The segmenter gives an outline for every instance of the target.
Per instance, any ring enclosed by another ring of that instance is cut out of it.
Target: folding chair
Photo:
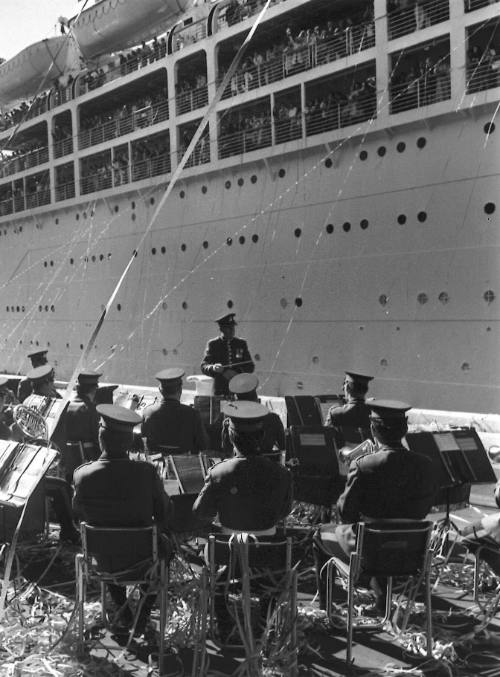
[[[255,637],[258,619],[254,617],[260,613],[260,605],[256,613],[256,596],[268,595],[271,599],[267,612],[266,629],[272,628],[276,631],[270,634],[280,639],[282,650],[290,655],[290,662],[287,674],[291,677],[298,675],[297,659],[296,612],[297,583],[296,570],[292,568],[292,542],[290,538],[279,541],[260,540],[252,534],[239,533],[225,537],[209,535],[206,553],[207,564],[202,573],[202,608],[208,612],[208,623],[204,627],[199,644],[202,648],[202,655],[206,650],[206,634],[217,641],[216,626],[216,596],[226,604],[234,627],[238,628],[241,644],[227,644],[232,647],[243,646],[249,660],[255,660],[265,639],[265,633]]]
[[[205,453],[200,453],[200,459],[203,470],[204,475],[207,475],[209,469],[222,460],[221,457],[211,456]]]
[[[321,426],[323,422],[321,409],[317,400],[314,396],[306,395],[299,395],[295,396],[285,396],[285,401],[287,413],[287,420],[288,426],[295,426],[316,425]]]
[[[87,586],[91,579],[100,583],[102,613],[103,621],[106,622],[106,584],[125,586],[148,585],[151,592],[160,596],[159,642],[159,661],[161,666],[164,653],[168,591],[167,562],[159,557],[157,529],[155,525],[135,528],[125,527],[95,527],[82,522],[81,526],[82,553],[75,556],[76,582],[76,595],[78,615],[78,646],[82,651],[84,640],[84,608]],[[135,630],[132,626],[131,633]]]
[[[360,626],[364,629],[381,630],[389,619],[391,610],[393,577],[405,577],[414,580],[406,615],[406,622],[420,584],[423,580],[425,591],[427,657],[432,657],[432,630],[430,572],[432,553],[430,542],[433,523],[429,521],[409,520],[382,520],[369,523],[358,523],[355,550],[351,555],[349,564],[334,556],[327,562],[327,614],[332,619],[333,588],[337,571],[347,582],[347,639],[346,662],[348,667],[352,662],[353,627]],[[356,584],[362,575],[366,577],[387,578],[385,615],[383,619],[379,619],[369,622],[361,615],[354,616],[354,596]]]
[[[198,495],[204,485],[205,475],[201,457],[198,454],[194,455],[169,455],[168,460],[169,464],[173,471],[181,493]]]

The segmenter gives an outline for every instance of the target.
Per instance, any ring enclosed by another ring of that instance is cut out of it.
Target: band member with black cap
[[[214,379],[214,396],[229,396],[228,383],[234,375],[245,372],[250,373],[254,372],[255,366],[248,349],[247,342],[243,339],[235,337],[236,322],[234,313],[228,313],[215,320],[219,326],[220,332],[219,337],[212,339],[207,343],[203,360],[201,364],[202,373]]]
[[[388,518],[403,519],[423,519],[429,513],[437,489],[430,459],[403,446],[402,439],[408,430],[406,412],[412,407],[404,402],[374,399],[369,401],[371,430],[375,443],[375,450],[355,459],[350,465],[345,489],[337,502],[337,511],[343,525],[324,524],[315,536],[314,545],[316,572],[320,604],[324,608],[326,599],[324,578],[320,576],[321,569],[330,556],[336,556],[349,563],[349,557],[355,546],[355,523],[362,520],[369,521]]]
[[[98,405],[97,409],[100,419],[98,436],[101,453],[100,457],[95,461],[84,464],[75,470],[74,477],[75,494],[73,500],[73,509],[78,517],[91,525],[106,527],[144,527],[156,523],[160,530],[164,529],[168,520],[169,499],[164,489],[163,484],[153,465],[146,462],[129,460],[127,452],[133,447],[133,428],[141,422],[141,417],[136,413],[124,407],[113,405]],[[109,585],[112,600],[118,609],[124,608],[120,618],[125,627],[131,627],[133,617],[130,609],[126,604],[126,592],[123,586]],[[136,634],[143,634],[154,600],[154,595],[148,595],[144,601],[136,627]]]
[[[351,371],[346,371],[343,386],[343,391],[346,402],[344,405],[331,407],[324,425],[334,428],[337,447],[342,447],[347,443],[359,443],[369,436],[370,422],[370,410],[365,401],[365,397],[368,390],[368,384],[374,377]]]
[[[228,402],[223,408],[224,415],[229,418],[228,437],[234,449],[234,456],[215,465],[208,472],[204,486],[193,506],[193,511],[200,520],[210,522],[218,514],[224,533],[244,531],[256,534],[273,535],[276,530],[276,523],[288,515],[291,509],[292,497],[292,482],[289,470],[260,454],[264,431],[263,422],[268,413],[267,407],[255,402]]]
[[[174,453],[183,454],[190,452],[197,453],[209,448],[208,436],[198,411],[180,402],[182,391],[182,381],[185,371],[180,368],[170,368],[158,372],[155,377],[160,383],[159,388],[161,395],[161,401],[144,409],[141,430],[142,436],[146,438],[147,447],[149,451],[156,451],[162,447],[177,447]]]
[[[285,433],[283,424],[279,415],[268,410],[267,414],[262,421],[263,433],[261,444],[261,453],[270,453],[274,450],[285,450]],[[260,402],[257,393],[259,382],[255,374],[242,373],[235,376],[229,381],[229,390],[236,401],[247,401]],[[230,419],[224,416],[221,425],[221,443],[223,452],[226,457],[232,456],[233,452],[233,448],[229,438]]]
[[[48,350],[44,349],[33,352],[27,355],[31,362],[32,369],[42,366],[48,363],[47,354]],[[17,398],[21,404],[32,391],[30,380],[27,375],[19,381],[17,393]]]
[[[12,435],[10,427],[13,422],[12,409],[8,403],[13,396],[12,392],[8,389],[9,378],[0,375],[0,439],[9,440]]]
[[[85,371],[78,374],[76,388],[76,396],[69,404],[66,413],[66,427],[68,444],[65,466],[71,482],[74,470],[81,462],[81,455],[83,452],[84,460],[96,460],[99,455],[98,433],[99,423],[99,417],[96,410],[96,402],[95,402],[99,379],[102,374],[89,371]],[[77,452],[73,453],[75,445]]]

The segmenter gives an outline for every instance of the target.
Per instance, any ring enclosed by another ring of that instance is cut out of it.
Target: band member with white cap
[[[348,562],[355,545],[356,534],[355,530],[357,521],[391,518],[398,519],[424,519],[431,507],[437,489],[433,475],[432,462],[427,457],[409,450],[401,444],[408,429],[406,413],[412,406],[402,402],[374,399],[369,401],[371,430],[375,443],[375,450],[355,459],[350,465],[345,489],[337,502],[337,510],[343,525],[328,524],[322,525],[314,540],[317,582],[321,606],[325,604],[325,583],[319,572],[330,556],[336,556]]]
[[[145,437],[148,450],[153,451],[165,446],[178,448],[175,453],[183,454],[188,452],[197,453],[209,448],[208,436],[198,411],[180,402],[182,391],[182,381],[185,371],[180,368],[171,368],[160,371],[155,377],[160,383],[159,389],[162,396],[160,402],[145,408],[141,430],[141,435]]]
[[[207,343],[203,360],[201,364],[202,373],[214,379],[214,396],[229,396],[228,383],[233,376],[239,373],[252,373],[255,367],[245,340],[235,336],[235,328],[237,324],[235,320],[235,313],[228,313],[215,320],[219,326],[220,332],[219,337],[212,339]]]
[[[100,417],[99,432],[100,457],[95,461],[84,464],[75,470],[74,477],[75,494],[73,500],[73,509],[78,517],[93,526],[112,527],[142,527],[156,523],[161,531],[166,527],[169,507],[169,498],[164,489],[163,484],[153,465],[143,461],[131,461],[127,453],[133,445],[133,428],[141,422],[141,417],[135,412],[124,407],[102,404],[96,408]],[[126,592],[122,585],[110,585],[109,590],[117,609],[122,609],[120,620],[125,628],[132,626],[133,617],[129,607],[125,606]],[[143,634],[154,600],[154,595],[148,595],[144,601],[136,626],[136,634]]]
[[[260,454],[264,430],[263,422],[268,413],[267,407],[255,402],[240,401],[227,403],[223,408],[223,413],[231,420],[228,431],[229,439],[234,449],[234,456],[215,465],[208,472],[204,486],[193,506],[193,511],[200,520],[209,522],[218,514],[224,532],[249,531],[253,533],[270,535],[275,533],[276,523],[288,515],[292,504],[292,480],[289,470]]]
[[[262,421],[263,433],[261,444],[261,453],[270,453],[274,450],[285,450],[285,433],[283,424],[279,415],[268,410],[267,414]],[[243,373],[234,376],[229,382],[229,391],[237,401],[247,401],[260,402],[257,393],[259,382],[256,374]],[[233,448],[230,442],[228,432],[230,419],[225,417],[222,423],[221,438],[222,449],[226,457],[231,456],[233,452]]]

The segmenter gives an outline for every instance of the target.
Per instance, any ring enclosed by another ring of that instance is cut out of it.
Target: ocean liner
[[[181,365],[189,375],[198,372],[206,340],[215,333],[214,317],[233,311],[254,356],[263,390],[268,394],[338,392],[345,367],[374,374],[373,395],[406,399],[417,407],[496,413],[500,402],[498,212],[500,149],[499,101],[500,39],[498,2],[483,0],[218,0],[100,0],[61,25],[66,33],[30,46],[0,67],[0,226],[2,346],[0,368],[7,372],[26,371],[26,353],[47,346],[60,378],[69,378],[130,258],[134,259],[92,346],[86,367],[102,369],[108,382],[151,384],[158,369]],[[188,147],[190,152],[182,172],[175,172]]]

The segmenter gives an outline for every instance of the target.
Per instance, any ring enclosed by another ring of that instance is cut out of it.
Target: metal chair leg
[[[164,560],[160,560],[160,611],[159,634],[160,634],[159,641],[159,656],[158,658],[159,662],[160,674],[162,674],[163,665],[165,650],[165,634],[167,614],[168,598],[168,576],[166,564]]]
[[[77,635],[77,645],[79,654],[83,651],[84,643],[84,613],[85,591],[85,587],[83,571],[83,554],[77,554],[75,558],[76,591],[77,615],[77,622],[78,626]]]
[[[347,636],[346,659],[346,663],[348,668],[352,665],[352,660],[353,627],[354,619],[353,620],[354,607],[354,584],[353,577],[349,574],[348,585],[348,591],[347,600],[348,604],[347,615]]]

